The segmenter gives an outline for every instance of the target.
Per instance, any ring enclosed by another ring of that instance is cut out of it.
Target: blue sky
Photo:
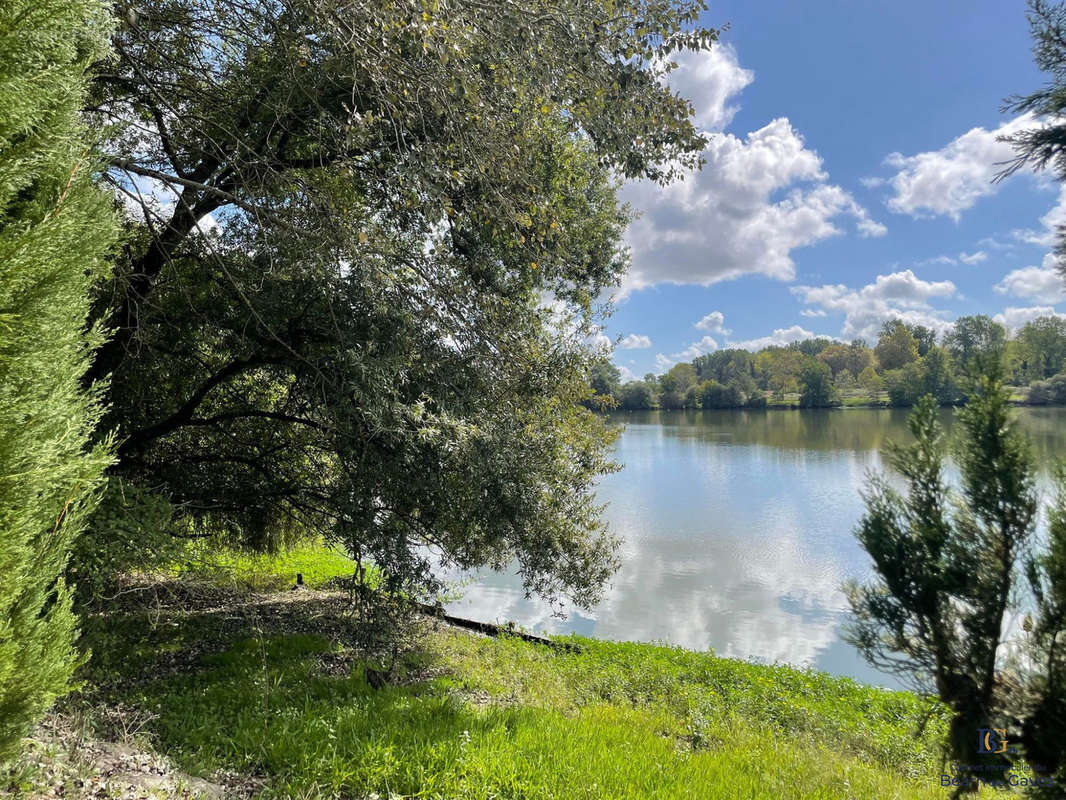
[[[812,335],[874,338],[882,320],[895,316],[941,329],[962,314],[988,313],[1013,328],[1040,314],[1066,312],[1063,284],[1047,261],[1054,225],[1066,221],[1066,195],[1049,175],[1019,174],[995,186],[990,180],[1011,150],[996,137],[1037,123],[1000,111],[1005,97],[1033,90],[1046,79],[1034,66],[1022,0],[905,2],[736,0],[711,4],[704,23],[731,26],[712,54],[682,54],[670,84],[694,102],[697,125],[713,134],[703,172],[667,189],[640,183],[626,184],[622,195],[642,215],[626,233],[634,262],[603,332],[620,341],[613,358],[626,375],[640,376],[717,348],[783,343]]]

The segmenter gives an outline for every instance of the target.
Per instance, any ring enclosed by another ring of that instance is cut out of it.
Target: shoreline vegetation
[[[746,662],[662,644],[606,641],[572,636],[550,638],[569,647],[549,647],[506,635],[490,638],[423,617],[419,638],[390,666],[365,658],[347,632],[347,592],[338,588],[352,566],[343,556],[320,547],[299,549],[277,558],[208,554],[165,575],[128,577],[108,615],[86,615],[83,642],[94,654],[79,674],[83,691],[66,699],[35,733],[26,754],[0,782],[14,797],[71,796],[79,785],[97,790],[88,797],[318,797],[735,798],[944,798],[939,746],[948,716],[937,702],[806,669]],[[144,773],[113,767],[115,750],[148,766]],[[77,758],[78,747],[97,755],[96,761]]]
[[[886,321],[874,346],[861,338],[845,343],[823,337],[767,347],[755,352],[734,348],[705,353],[688,362],[674,364],[661,375],[649,373],[642,379],[623,382],[621,369],[605,360],[594,366],[591,378],[592,395],[585,404],[598,411],[667,409],[882,407],[912,407],[924,395],[932,395],[940,406],[954,406],[966,403],[969,376],[994,370],[1008,379],[1013,405],[1066,405],[1066,320],[1056,316],[1040,317],[1025,324],[1014,335],[992,318],[980,315],[960,318],[942,334],[920,325],[909,325],[898,319]]]
[[[604,411],[609,415],[625,415],[631,412],[655,410],[691,411],[744,410],[750,411],[767,410],[809,410],[813,408],[828,409],[885,409],[902,407],[892,403],[891,399],[887,392],[881,392],[873,395],[860,393],[842,393],[836,402],[830,405],[816,407],[803,404],[801,392],[785,393],[782,398],[774,399],[766,397],[764,402],[718,408],[691,408],[669,409],[660,408],[638,409],[610,408]],[[1029,399],[1027,387],[1007,387],[1010,391],[1010,405],[1021,407],[1037,407],[1066,405],[1066,401],[1060,402],[1037,402]],[[962,406],[962,401],[940,404],[946,406]]]

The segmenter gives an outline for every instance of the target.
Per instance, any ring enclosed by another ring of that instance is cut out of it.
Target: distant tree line
[[[1066,404],[1066,319],[1047,315],[1025,324],[1012,338],[1005,327],[986,315],[960,317],[950,329],[939,336],[931,328],[894,319],[885,322],[873,347],[862,338],[846,343],[822,337],[759,350],[727,349],[699,356],[691,362],[677,364],[662,375],[646,374],[642,380],[622,381],[619,369],[605,360],[593,366],[591,379],[594,395],[588,404],[601,410],[761,408],[770,403],[786,403],[803,407],[829,407],[845,403],[914,406],[923,395],[932,395],[940,405],[965,404],[968,378],[997,367],[1013,387],[1025,390],[1025,401],[1034,404]]]

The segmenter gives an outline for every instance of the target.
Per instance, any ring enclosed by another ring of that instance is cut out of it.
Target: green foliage
[[[977,728],[1001,727],[1010,729],[1009,738],[1026,741],[1022,753],[1002,757],[1021,758],[1054,774],[1062,763],[1061,755],[1050,757],[1046,734],[1061,735],[1061,725],[1050,720],[1063,708],[1062,664],[1054,644],[1064,624],[1059,605],[1064,586],[1061,557],[1063,495],[1051,512],[1052,530],[1047,554],[1030,560],[1028,570],[1040,611],[1031,646],[1042,656],[1011,668],[1009,693],[1001,690],[1007,665],[1000,644],[1008,614],[1017,613],[1020,594],[1017,566],[1032,550],[1037,508],[1033,459],[1028,443],[1011,416],[1007,393],[997,376],[981,376],[967,406],[958,412],[962,433],[955,456],[960,475],[958,492],[950,491],[944,473],[945,445],[932,396],[925,396],[908,421],[916,442],[908,446],[890,445],[886,452],[891,468],[905,481],[903,495],[883,477],[873,479],[865,495],[867,510],[855,534],[874,562],[877,578],[868,585],[849,584],[848,595],[855,618],[847,636],[873,664],[911,679],[924,688],[934,690],[953,713],[947,744],[950,756],[962,764],[973,763],[973,734]],[[1021,719],[1021,730],[1011,729]]]
[[[1029,557],[1026,569],[1030,587],[1036,600],[1035,619],[1030,617],[1027,632],[1029,654],[1039,667],[1032,679],[1031,690],[1018,715],[1024,720],[1022,730],[1027,756],[1031,762],[1043,764],[1052,775],[1058,770],[1061,784],[1066,777],[1066,756],[1061,743],[1066,740],[1066,648],[1062,639],[1066,631],[1066,468],[1060,465],[1055,476],[1056,494],[1048,509],[1048,528],[1047,547],[1043,552]]]
[[[872,365],[873,358],[870,350],[863,345],[854,343],[850,345],[836,344],[830,345],[818,354],[817,359],[829,365],[835,379],[841,372],[846,371],[856,377]]]
[[[301,535],[320,535],[381,575],[386,590],[407,598],[436,590],[429,548],[461,567],[516,565],[531,592],[591,604],[615,566],[615,543],[601,521],[591,487],[612,465],[607,454],[612,437],[603,420],[579,405],[612,395],[589,396],[590,372],[609,391],[617,379],[586,343],[596,320],[595,298],[619,280],[627,264],[620,237],[629,216],[615,194],[625,176],[667,182],[698,163],[707,138],[691,124],[691,105],[665,85],[673,53],[710,48],[718,32],[699,26],[699,0],[629,0],[613,5],[567,0],[563,5],[399,2],[346,5],[343,14],[320,2],[263,3],[150,0],[119,4],[118,62],[95,82],[92,108],[102,127],[110,126],[108,179],[141,213],[113,282],[100,292],[97,311],[116,333],[94,360],[91,377],[112,372],[109,424],[123,431],[116,474],[139,486],[155,487],[200,528],[219,532],[240,546],[269,551]],[[178,195],[174,203],[139,202],[150,181]]]
[[[0,763],[13,757],[26,730],[68,686],[68,679],[78,660],[70,592],[61,579],[71,546],[80,532],[110,458],[108,443],[85,446],[98,416],[96,391],[82,391],[78,384],[90,349],[101,341],[100,329],[85,330],[90,285],[106,273],[105,257],[117,237],[110,203],[92,186],[93,155],[79,117],[87,65],[105,53],[108,28],[105,6],[96,0],[11,0],[0,5],[0,577]]]
[[[944,345],[951,355],[953,362],[961,374],[972,379],[987,373],[999,373],[1005,354],[1007,333],[1004,327],[985,315],[959,317],[954,324],[952,329],[944,338]]]
[[[1021,373],[1026,380],[1046,379],[1062,371],[1066,364],[1066,319],[1050,316],[1038,318],[1027,323],[1019,330],[1016,339],[1021,360]]]
[[[804,369],[800,377],[801,390],[800,403],[801,407],[828,407],[838,403],[832,380],[832,372],[828,365],[820,361],[811,361]]]
[[[659,403],[662,408],[669,409],[676,409],[685,407],[687,392],[697,381],[697,371],[693,364],[683,363],[674,366],[659,379],[660,395]]]
[[[704,409],[721,409],[741,407],[744,403],[744,397],[735,383],[721,384],[714,380],[708,380],[699,384],[699,391],[700,407]]]
[[[621,378],[620,371],[606,359],[600,359],[593,362],[590,367],[589,381],[594,395],[586,401],[586,406],[603,412],[617,406],[617,397],[621,384]]]
[[[858,377],[858,382],[866,391],[877,392],[884,390],[884,380],[876,371],[872,365],[865,367]]]
[[[949,355],[945,349],[931,346],[925,356],[909,363],[900,369],[886,372],[883,377],[885,387],[889,395],[891,406],[911,406],[916,404],[921,397],[930,394],[938,403],[946,404],[952,403],[959,399],[959,392],[956,385]]]
[[[899,370],[919,358],[917,342],[910,329],[900,320],[891,320],[884,323],[878,343],[874,350],[879,367],[885,371]]]
[[[657,387],[648,381],[632,381],[623,385],[620,390],[619,405],[623,410],[636,410],[651,409],[657,407]]]
[[[184,553],[185,541],[177,535],[174,509],[166,499],[157,494],[131,484],[120,478],[110,478],[98,504],[87,522],[85,531],[74,544],[67,571],[68,580],[76,586],[79,603],[98,602],[114,590],[120,577],[131,572],[156,572],[169,566]]]

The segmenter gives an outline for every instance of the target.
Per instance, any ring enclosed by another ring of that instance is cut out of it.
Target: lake
[[[623,640],[660,641],[700,650],[712,648],[718,655],[807,666],[876,684],[895,685],[893,680],[872,670],[839,635],[847,616],[842,581],[869,575],[869,561],[852,532],[864,509],[859,493],[869,470],[882,467],[880,452],[886,440],[909,441],[904,409],[635,412],[611,416],[611,424],[625,425],[615,452],[624,469],[603,479],[596,494],[606,505],[606,520],[622,540],[622,565],[599,606],[591,613],[570,610],[564,620],[553,616],[546,603],[526,598],[515,575],[492,573],[473,575],[461,599],[448,605],[451,613],[485,621],[514,621],[533,630]],[[1035,446],[1044,490],[1052,459],[1066,456],[1066,408],[1022,408],[1016,413]],[[953,412],[944,408],[941,420],[950,428]]]

